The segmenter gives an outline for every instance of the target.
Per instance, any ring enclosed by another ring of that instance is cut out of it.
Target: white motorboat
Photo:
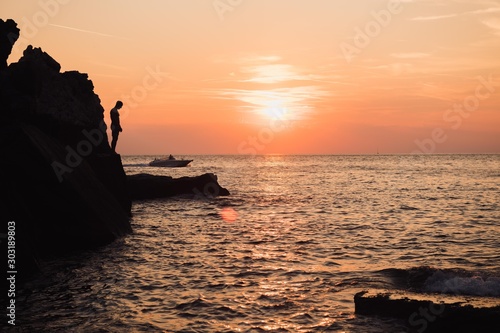
[[[169,157],[164,158],[160,158],[160,159],[156,158],[148,164],[150,165],[148,166],[165,167],[184,167],[186,166],[194,160],[185,160],[183,159],[179,160],[170,155]]]

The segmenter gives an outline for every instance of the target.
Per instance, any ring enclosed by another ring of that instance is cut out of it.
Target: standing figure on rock
[[[110,113],[111,123],[112,140],[111,145],[113,152],[116,152],[116,147],[119,134],[122,130],[119,117],[120,117],[118,110],[124,105],[121,101],[117,101],[115,107],[111,109]]]

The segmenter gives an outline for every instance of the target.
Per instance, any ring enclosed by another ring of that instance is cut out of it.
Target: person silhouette
[[[116,147],[118,139],[119,133],[123,131],[122,130],[119,117],[120,117],[118,110],[124,105],[121,101],[117,101],[115,107],[111,109],[110,113],[111,121],[111,127],[112,137],[111,148],[116,154]]]

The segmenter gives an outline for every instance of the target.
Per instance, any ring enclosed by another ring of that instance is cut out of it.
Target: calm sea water
[[[44,271],[25,287],[18,299],[20,304],[18,324],[28,332],[406,332],[405,322],[355,315],[353,297],[357,291],[374,288],[403,289],[414,288],[429,292],[450,292],[467,295],[482,295],[500,299],[500,155],[346,156],[272,156],[184,156],[195,159],[191,167],[174,169],[147,167],[153,156],[124,156],[123,161],[127,174],[146,172],[180,177],[212,172],[218,175],[220,184],[230,190],[232,196],[213,198],[189,197],[135,202],[133,206],[133,234],[95,251],[68,255],[62,259],[47,262]],[[416,285],[408,285],[408,276],[417,276],[430,271],[430,277]]]

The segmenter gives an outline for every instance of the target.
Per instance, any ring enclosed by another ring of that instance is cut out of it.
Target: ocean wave
[[[403,269],[391,268],[378,271],[382,274],[389,277],[397,289],[404,289],[416,292],[422,292],[441,293],[458,295],[479,296],[487,296],[500,297],[500,277],[497,272],[485,271],[469,271],[461,269],[442,269],[426,266],[407,269]]]
[[[458,276],[451,272],[437,271],[427,279],[424,286],[424,290],[430,292],[434,292],[454,294],[480,296],[489,296],[500,297],[500,277],[484,277],[480,275],[468,276]]]
[[[213,307],[213,304],[204,299],[200,297],[194,300],[182,303],[177,304],[174,309],[181,310],[198,309],[200,308]]]

